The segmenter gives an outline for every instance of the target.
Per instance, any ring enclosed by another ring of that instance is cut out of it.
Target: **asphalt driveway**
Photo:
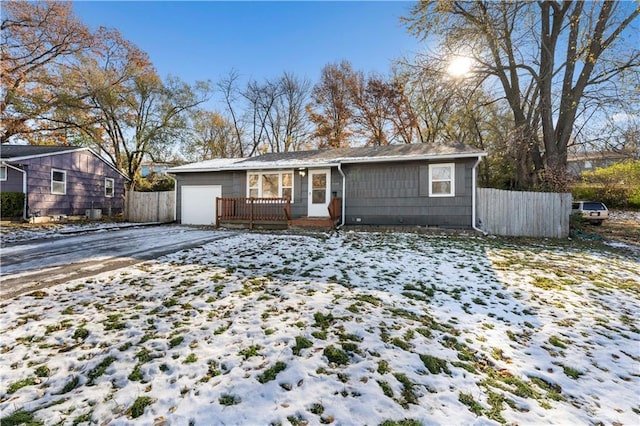
[[[195,247],[236,234],[232,232],[173,225],[159,225],[88,233],[57,238],[3,245],[0,260],[0,299],[6,299],[38,289],[124,267],[180,250]]]

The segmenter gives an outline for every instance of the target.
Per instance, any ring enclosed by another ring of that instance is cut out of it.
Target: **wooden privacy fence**
[[[495,189],[477,188],[477,217],[479,228],[491,234],[506,236],[522,236],[535,237],[566,238],[569,234],[569,223],[571,210],[572,196],[568,193],[552,193],[508,191]]]
[[[276,221],[282,221],[286,222],[290,217],[290,202],[289,198],[222,198],[218,197],[216,200],[216,210],[217,214],[216,223],[228,221],[239,221],[248,222],[250,230],[255,222]]]
[[[126,205],[125,216],[128,221],[137,223],[150,222],[173,222],[175,219],[175,191],[149,192],[144,192],[128,191],[126,195]]]

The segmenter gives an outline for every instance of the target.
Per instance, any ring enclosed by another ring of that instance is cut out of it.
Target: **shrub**
[[[0,216],[5,217],[19,217],[23,215],[23,211],[25,196],[25,194],[21,192],[0,192]]]
[[[627,161],[604,168],[582,173],[582,182],[573,186],[572,192],[574,200],[595,200],[604,202],[608,207],[621,208],[640,208],[640,160],[634,161]]]

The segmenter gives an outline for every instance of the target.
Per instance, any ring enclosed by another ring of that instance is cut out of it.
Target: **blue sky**
[[[161,76],[174,75],[188,82],[210,79],[216,81],[234,68],[245,78],[261,79],[279,77],[285,70],[317,83],[323,65],[345,59],[350,60],[355,69],[367,72],[389,73],[393,60],[403,56],[412,56],[420,48],[418,43],[399,22],[399,16],[407,14],[413,2],[396,1],[380,2],[318,2],[314,1],[254,2],[243,1],[229,2],[208,1],[190,2],[175,1],[111,2],[86,1],[74,3],[74,10],[82,21],[94,29],[100,25],[118,29],[124,37],[148,53]]]

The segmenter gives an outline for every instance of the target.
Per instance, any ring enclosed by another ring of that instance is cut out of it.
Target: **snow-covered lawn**
[[[638,424],[640,420],[640,262],[615,251],[593,251],[576,243],[544,242],[540,244],[489,238],[405,234],[349,233],[340,236],[243,233],[199,248],[3,302],[0,317],[0,415],[4,424],[19,417],[47,424],[107,424],[206,425],[333,424],[350,425],[407,424]]]

